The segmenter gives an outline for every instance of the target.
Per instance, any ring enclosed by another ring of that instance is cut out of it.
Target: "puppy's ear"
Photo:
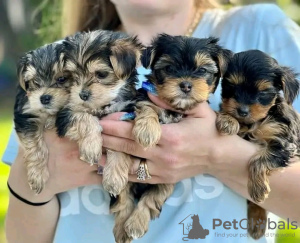
[[[116,40],[112,43],[111,50],[110,61],[114,71],[116,75],[119,79],[123,79],[125,80],[129,78],[131,74],[135,69],[140,59],[142,50],[142,45],[138,42],[136,38],[123,38],[125,39],[120,39]]]
[[[207,39],[207,43],[210,44],[217,44],[219,40],[219,38],[215,37],[208,37]]]
[[[214,93],[219,83],[220,77],[223,77],[227,69],[228,65],[234,54],[233,52],[227,49],[225,49],[218,45],[216,45],[217,49],[216,47],[217,50],[215,54],[214,58],[217,64],[219,71],[216,82],[215,81],[214,87],[212,91],[212,93]],[[212,38],[211,37],[212,41],[211,43],[216,44],[218,40],[217,38]]]
[[[141,64],[142,62],[143,67],[148,68],[146,69],[150,68],[151,65],[153,61],[154,55],[154,50],[152,46],[148,46],[150,47],[147,47],[143,50],[141,60]]]
[[[281,88],[283,90],[284,96],[288,104],[292,104],[296,97],[298,96],[300,87],[299,80],[297,80],[296,75],[290,68],[286,67],[280,67],[278,72],[280,80]]]
[[[27,89],[23,73],[25,71],[27,64],[27,58],[28,57],[24,56],[20,58],[17,65],[17,74],[19,81],[19,83],[22,89],[26,91]]]
[[[219,44],[218,46],[219,38],[214,37],[210,37],[208,38],[207,39],[207,44],[210,46],[212,46],[213,54],[214,52],[213,56],[215,57],[219,68],[221,78],[223,76],[227,69],[228,64],[232,57],[234,53],[231,51],[227,49],[222,48]]]
[[[227,49],[220,48],[220,49],[217,55],[218,64],[220,72],[220,76],[223,77],[227,69],[229,61],[230,61],[233,56],[233,52]]]

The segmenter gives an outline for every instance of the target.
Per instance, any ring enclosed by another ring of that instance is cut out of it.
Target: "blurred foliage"
[[[34,10],[32,14],[32,19],[34,27],[35,28],[34,33],[37,37],[37,44],[41,45],[59,40],[61,37],[61,22],[62,0],[43,0],[45,1],[32,0],[33,4],[34,5],[38,3],[37,7]]]
[[[60,39],[61,27],[61,22],[62,0],[45,0],[41,1],[37,0],[30,0],[30,4],[32,7],[31,19],[33,27],[33,33],[35,37],[31,44],[34,45],[34,48]]]
[[[226,6],[230,6],[229,7],[237,5],[243,5],[259,3],[272,3],[277,4],[284,10],[286,14],[296,22],[299,24],[300,24],[300,0],[232,0],[228,1],[221,1],[221,3],[226,3]]]
[[[5,242],[4,229],[4,221],[7,208],[8,204],[8,191],[6,186],[6,182],[8,178],[9,166],[5,165],[5,164],[0,162],[0,241],[1,243]],[[0,143],[0,158],[2,158],[3,153],[7,144],[9,135],[12,128],[11,116],[7,115],[9,114],[2,113],[0,119],[0,138],[1,136]]]

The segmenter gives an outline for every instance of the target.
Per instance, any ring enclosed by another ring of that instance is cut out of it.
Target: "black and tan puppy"
[[[231,55],[231,52],[220,47],[217,43],[218,39],[214,38],[201,39],[178,36],[174,37],[164,34],[154,39],[151,46],[147,48],[142,58],[142,62],[144,66],[151,69],[151,74],[147,76],[148,80],[156,89],[159,98],[163,100],[175,110],[186,111],[193,108],[199,103],[207,101],[210,93],[214,92],[220,77],[227,67],[227,63]],[[136,183],[128,186],[118,197],[119,204],[128,210],[123,210],[122,217],[125,222],[125,230],[129,238],[133,239],[142,237],[148,230],[149,221],[159,216],[163,204],[173,191],[174,184],[161,184],[157,185],[143,184]],[[134,122],[133,134],[137,142],[145,148],[153,146],[159,141],[161,134],[161,124],[178,122],[183,118],[182,114],[176,112],[163,109],[152,103],[148,98],[146,93],[141,92],[135,111],[136,115]],[[134,205],[134,197],[138,200],[138,205]],[[134,208],[133,212],[129,211],[130,208]],[[127,242],[124,235],[123,242]],[[121,236],[122,232],[120,229],[119,233]]]
[[[291,157],[299,156],[300,148],[300,120],[298,114],[291,105],[298,94],[299,90],[299,83],[291,69],[279,65],[276,60],[261,51],[256,50],[252,50],[235,54],[228,65],[228,69],[224,75],[222,83],[222,96],[221,113],[217,119],[217,127],[220,132],[224,134],[237,134],[243,138],[259,145],[260,149],[258,153],[252,157],[249,163],[249,173],[248,190],[251,197],[256,203],[263,202],[270,192],[269,182],[268,177],[272,172],[287,166]],[[248,204],[248,218],[256,224],[257,220],[266,220],[266,211],[250,201]],[[253,238],[258,239],[264,234],[265,229],[260,229],[260,227],[254,225],[254,227],[249,227],[248,231]]]
[[[48,150],[43,137],[44,130],[53,128],[55,123],[56,114],[63,106],[67,102],[69,94],[69,88],[71,84],[71,79],[69,73],[63,71],[62,52],[62,44],[53,43],[34,50],[27,53],[19,60],[18,69],[19,85],[14,110],[14,118],[15,128],[19,138],[21,145],[24,149],[24,156],[27,169],[29,184],[32,190],[39,194],[42,191],[49,176],[49,173],[47,168]]]
[[[69,103],[59,112],[56,123],[58,135],[68,137],[72,140],[77,141],[79,145],[80,155],[80,159],[92,165],[99,162],[102,152],[102,144],[101,133],[102,129],[99,123],[100,118],[111,113],[124,110],[132,104],[136,93],[135,86],[137,81],[136,74],[136,66],[139,61],[142,48],[135,38],[130,37],[122,33],[100,30],[91,32],[79,33],[65,39],[63,43],[64,51],[65,70],[72,73],[74,80],[74,84],[72,85]],[[126,186],[131,161],[130,157],[122,153],[107,151],[107,160],[103,176],[103,186],[110,194],[117,195]]]

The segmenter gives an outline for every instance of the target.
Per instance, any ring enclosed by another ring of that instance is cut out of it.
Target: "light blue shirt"
[[[144,237],[132,242],[148,243],[152,242],[156,243],[183,242],[183,237],[187,237],[187,228],[192,222],[191,215],[198,214],[202,227],[210,231],[204,240],[191,240],[189,241],[214,243],[231,242],[241,243],[246,242],[274,242],[274,237],[268,236],[256,241],[246,236],[248,230],[242,229],[239,224],[237,228],[226,229],[220,226],[213,229],[213,220],[230,221],[236,220],[240,221],[247,218],[247,205],[245,199],[231,190],[214,177],[202,174],[192,178],[186,179],[176,184],[175,191],[165,204],[160,217],[150,223],[149,231]],[[206,11],[194,34],[197,38],[215,36],[220,38],[220,44],[235,52],[251,49],[259,49],[268,53],[278,60],[280,64],[292,67],[300,74],[300,28],[286,16],[276,5],[262,4],[243,7],[239,7],[226,11],[218,9]],[[113,216],[109,214],[109,204],[110,198],[107,192],[103,190],[101,185],[93,185],[79,188],[60,194],[61,210],[55,237],[55,243],[91,243],[98,242],[109,243],[114,242],[112,230],[114,222]],[[18,146],[16,135],[13,131],[2,160],[8,163],[12,163],[16,157]],[[212,108],[217,110],[220,102],[220,85],[214,96],[210,98]],[[139,68],[140,80],[144,80],[143,74],[146,70]],[[294,104],[295,109],[300,110],[300,103],[299,98]],[[241,226],[245,228],[245,221],[242,221]]]

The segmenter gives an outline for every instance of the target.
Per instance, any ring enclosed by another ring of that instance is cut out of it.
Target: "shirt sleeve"
[[[266,52],[278,61],[280,65],[291,67],[295,72],[295,73],[300,74],[300,27],[292,20],[277,6],[273,4],[263,4],[263,7],[258,11],[260,15],[260,25],[258,34],[258,38],[257,42],[260,49]],[[299,97],[294,101],[293,105],[296,110],[300,113],[300,101]],[[298,79],[300,78],[298,74]]]
[[[7,164],[10,165],[12,164],[17,156],[18,150],[18,140],[17,135],[14,129],[13,129],[10,136],[8,143],[2,158],[2,161]]]

